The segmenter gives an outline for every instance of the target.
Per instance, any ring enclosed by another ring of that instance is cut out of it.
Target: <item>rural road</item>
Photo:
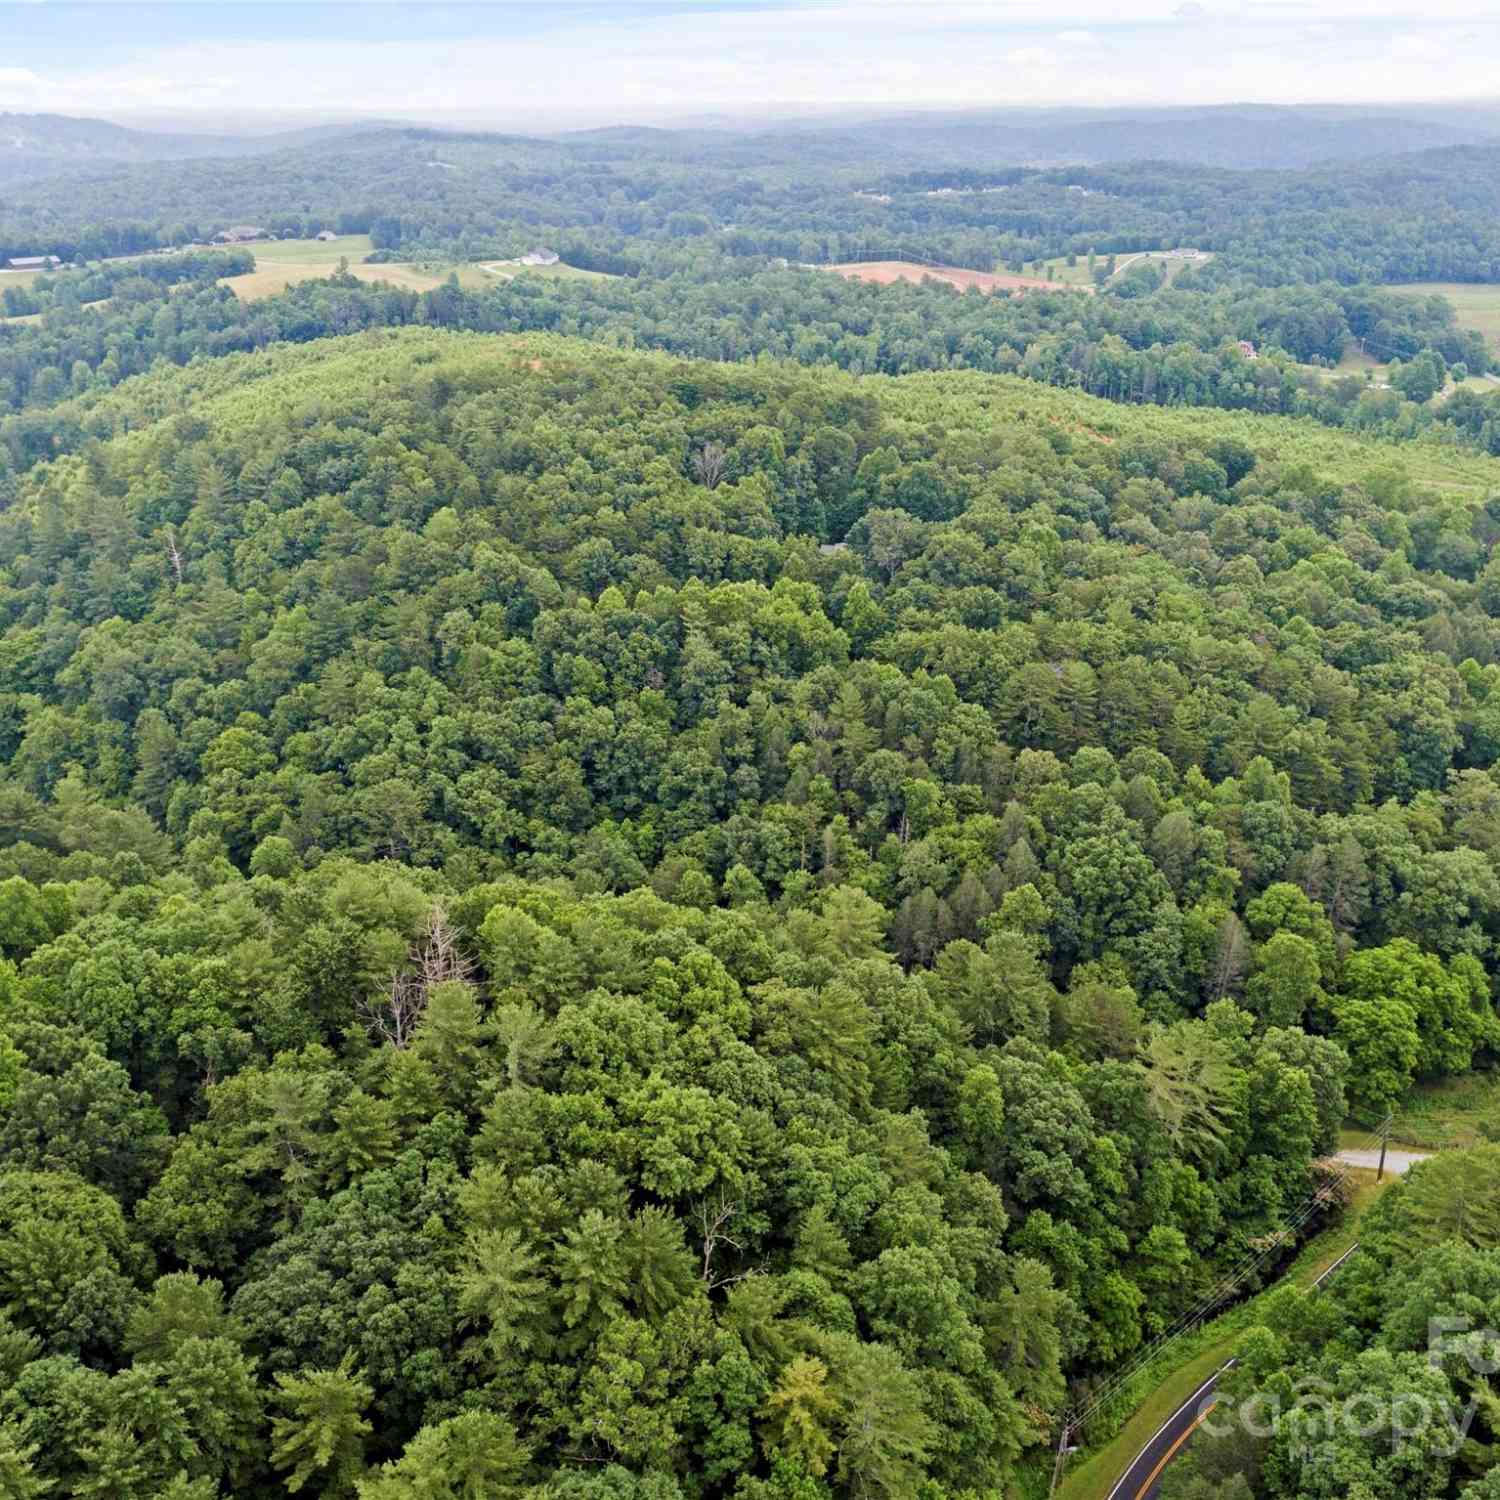
[[[1390,1149],[1386,1155],[1386,1171],[1394,1175],[1403,1175],[1414,1165],[1427,1159],[1430,1154]],[[1378,1169],[1380,1162],[1379,1150],[1345,1150],[1337,1153],[1337,1159],[1347,1165],[1363,1168]]]
[[[1152,1500],[1158,1491],[1162,1474],[1167,1465],[1187,1443],[1213,1406],[1215,1389],[1220,1376],[1238,1362],[1231,1359],[1191,1395],[1156,1432],[1109,1493],[1108,1500]],[[1356,1243],[1319,1275],[1313,1283],[1314,1289],[1323,1286],[1359,1248]],[[1395,1153],[1389,1153],[1387,1164],[1389,1170]],[[1340,1153],[1341,1158],[1362,1153]]]
[[[1161,1476],[1167,1465],[1187,1443],[1212,1408],[1218,1380],[1224,1371],[1233,1368],[1237,1361],[1231,1360],[1191,1395],[1156,1432],[1109,1493],[1108,1500],[1152,1500],[1159,1488]],[[1431,1154],[1387,1149],[1385,1170],[1392,1175],[1403,1175],[1413,1165],[1428,1158]],[[1379,1150],[1354,1150],[1338,1151],[1336,1159],[1350,1166],[1375,1169],[1379,1166]],[[1321,1287],[1358,1249],[1357,1243],[1320,1274],[1312,1284],[1315,1289]]]

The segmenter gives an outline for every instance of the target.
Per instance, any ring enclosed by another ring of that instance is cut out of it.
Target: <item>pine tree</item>
[[[277,1373],[278,1400],[287,1415],[275,1417],[272,1426],[272,1463],[285,1473],[284,1483],[290,1493],[296,1493],[317,1476],[324,1496],[347,1495],[362,1466],[365,1442],[373,1428],[363,1415],[374,1395],[372,1387],[354,1374],[353,1355],[346,1355],[336,1369],[309,1370],[297,1375]]]

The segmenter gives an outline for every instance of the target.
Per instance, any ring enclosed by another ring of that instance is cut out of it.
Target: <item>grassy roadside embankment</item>
[[[1428,1151],[1470,1148],[1486,1139],[1482,1128],[1500,1129],[1500,1072],[1468,1074],[1419,1087],[1393,1112],[1390,1145]],[[1353,1145],[1353,1135],[1368,1136],[1373,1127],[1362,1121],[1351,1122],[1340,1145]]]
[[[1359,1239],[1359,1220],[1394,1178],[1376,1184],[1374,1171],[1349,1169],[1356,1190],[1343,1218],[1308,1242],[1285,1273],[1266,1289],[1178,1340],[1139,1370],[1125,1385],[1094,1426],[1107,1432],[1118,1411],[1129,1411],[1111,1438],[1072,1459],[1058,1492],[1060,1500],[1106,1500],[1116,1482],[1162,1424],[1234,1354],[1245,1331],[1258,1321],[1260,1301],[1272,1290],[1286,1283],[1308,1286]],[[1016,1491],[1029,1499],[1046,1495],[1052,1463],[1050,1454],[1027,1473],[1032,1482]]]

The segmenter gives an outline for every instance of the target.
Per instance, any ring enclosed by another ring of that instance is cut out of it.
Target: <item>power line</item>
[[[1169,1347],[1186,1335],[1214,1309],[1229,1300],[1242,1283],[1283,1246],[1287,1235],[1294,1234],[1320,1207],[1327,1205],[1330,1183],[1314,1191],[1306,1202],[1275,1231],[1272,1242],[1263,1251],[1246,1256],[1232,1271],[1227,1279],[1221,1279],[1213,1291],[1136,1355],[1103,1392],[1093,1397],[1081,1412],[1069,1407],[1062,1418],[1064,1428],[1079,1428],[1119,1393],[1123,1387]],[[1381,1132],[1375,1132],[1363,1146],[1351,1149],[1371,1149],[1381,1141]],[[1351,1167],[1341,1166],[1334,1181],[1341,1184],[1347,1181]]]
[[[1217,1306],[1227,1300],[1237,1287],[1284,1243],[1287,1235],[1298,1229],[1327,1201],[1329,1185],[1315,1191],[1273,1234],[1272,1243],[1262,1252],[1247,1254],[1196,1308],[1179,1318],[1178,1323],[1158,1337],[1115,1381],[1088,1409],[1089,1415],[1113,1395],[1147,1363],[1172,1342],[1181,1337]],[[1346,1182],[1351,1167],[1339,1166],[1336,1182]],[[1368,1138],[1364,1146],[1353,1148],[1357,1150],[1372,1149],[1379,1138],[1378,1133]]]
[[[1273,1242],[1264,1251],[1245,1256],[1226,1279],[1221,1279],[1216,1289],[1137,1355],[1102,1394],[1095,1398],[1076,1420],[1080,1422],[1093,1414],[1112,1397],[1150,1361],[1183,1336],[1217,1306],[1228,1299],[1237,1287],[1283,1244],[1286,1235],[1301,1227],[1327,1200],[1327,1186],[1315,1191],[1306,1202],[1276,1230]],[[1380,1139],[1378,1132],[1362,1146],[1354,1149],[1371,1149]],[[1337,1182],[1346,1182],[1350,1168],[1344,1166],[1337,1174]]]

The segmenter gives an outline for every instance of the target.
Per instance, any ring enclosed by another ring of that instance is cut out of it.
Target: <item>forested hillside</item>
[[[1077,290],[1006,298],[936,284],[875,286],[814,270],[737,265],[722,257],[683,255],[658,276],[593,280],[499,279],[477,291],[446,284],[424,294],[360,282],[347,271],[247,304],[220,282],[251,269],[252,252],[241,248],[129,259],[39,278],[30,286],[3,289],[0,305],[22,321],[0,325],[0,410],[23,413],[17,422],[0,417],[0,437],[15,468],[75,444],[99,392],[164,360],[174,363],[378,326],[424,325],[487,331],[562,331],[609,343],[730,361],[773,355],[865,374],[964,368],[1010,374],[1127,402],[1310,416],[1322,423],[1392,438],[1437,432],[1493,454],[1500,451],[1500,391],[1459,387],[1435,401],[1450,376],[1481,375],[1494,361],[1483,336],[1460,326],[1444,298],[1405,296],[1374,287],[1214,288],[1186,271],[1171,289],[1141,297],[1128,279],[1095,296]],[[1389,382],[1298,363],[1332,364],[1358,339],[1395,357]]]
[[[386,128],[253,156],[122,164],[15,184],[0,203],[0,256],[54,252],[71,261],[183,244],[236,224],[262,224],[278,235],[307,235],[328,227],[371,234],[380,248],[471,257],[521,253],[539,238],[588,243],[602,270],[638,267],[673,249],[823,262],[917,256],[985,270],[1037,260],[1193,245],[1220,253],[1230,274],[1269,287],[1315,281],[1500,281],[1500,144],[1479,144],[1289,171],[1230,170],[1191,163],[1124,159],[1046,170],[997,163],[986,170],[948,157],[912,164],[871,134],[858,138],[654,131],[561,139]]]
[[[253,136],[233,135],[225,132],[190,134],[129,129],[105,120],[62,115],[0,112],[0,181],[52,176],[77,168],[94,169],[108,163],[140,162],[209,157],[228,157],[280,150],[305,141],[302,131]],[[338,133],[336,126],[305,133],[316,137]],[[1410,127],[1390,122],[1397,135],[1409,135]],[[1377,125],[1376,138],[1385,132]]]
[[[994,374],[863,377],[778,363],[710,364],[572,340],[388,329],[165,368],[89,397],[90,435],[4,474],[0,562],[0,1481],[16,1496],[553,1496],[586,1500],[998,1497],[1057,1436],[1057,1418],[1280,1234],[1320,1183],[1341,1122],[1500,1052],[1491,980],[1500,962],[1500,591],[1496,462],[1432,442],[1385,444],[1286,419],[1124,407]]]
[[[1500,282],[1500,145],[1480,143],[1287,170],[1233,170],[1191,160],[1101,160],[1090,150],[1078,164],[1014,162],[997,144],[1009,126],[980,116],[918,117],[822,127],[789,123],[768,131],[616,129],[554,137],[405,128],[308,131],[285,148],[234,157],[107,164],[18,184],[0,199],[0,257],[58,254],[69,266],[58,275],[0,278],[0,411],[29,414],[5,433],[12,466],[72,444],[75,412],[57,409],[153,365],[412,322],[494,332],[542,330],[714,359],[790,358],[865,373],[961,368],[1012,374],[1125,402],[1291,414],[1386,438],[1431,432],[1500,453],[1500,392],[1485,378],[1497,362],[1484,325],[1462,324],[1443,295],[1405,296],[1388,284]],[[201,247],[231,225],[294,239],[334,230],[361,238],[358,256],[413,267],[425,293],[369,285],[349,274],[249,304],[221,281],[245,273]],[[1048,291],[961,295],[945,285],[872,286],[828,273],[840,263],[889,260],[1020,274]],[[1038,116],[1023,129],[1111,140],[1124,152],[1179,131],[1183,149],[1223,137],[1227,116],[1166,113],[1145,122]],[[498,265],[540,247],[593,278],[516,277]],[[1356,140],[1364,128],[1359,117],[1300,115],[1294,128]],[[1482,136],[1483,111],[1441,127]],[[1292,126],[1275,111],[1257,120],[1275,133]]]

